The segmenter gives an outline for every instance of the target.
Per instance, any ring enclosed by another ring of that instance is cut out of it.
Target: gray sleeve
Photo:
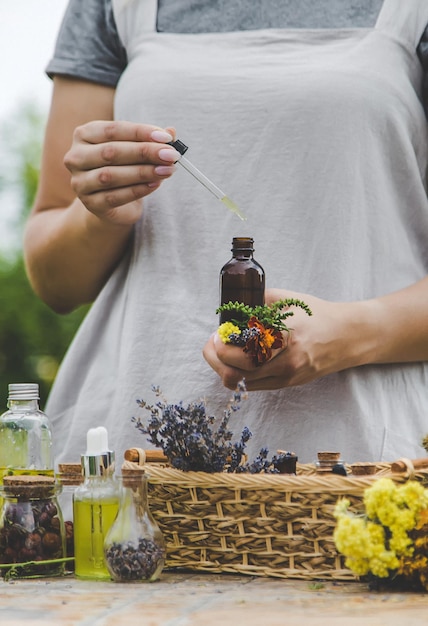
[[[127,63],[126,52],[121,43],[118,35],[111,5],[111,0],[69,0],[57,38],[54,53],[46,68],[46,73],[51,77],[56,74],[65,75],[115,87]]]

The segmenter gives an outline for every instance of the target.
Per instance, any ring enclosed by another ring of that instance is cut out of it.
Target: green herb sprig
[[[239,319],[233,319],[232,322],[242,330],[247,329],[247,324],[251,317],[255,317],[265,328],[272,328],[279,331],[290,331],[284,321],[295,313],[288,308],[294,306],[300,308],[306,312],[308,316],[312,316],[312,312],[308,305],[302,300],[291,298],[279,300],[270,305],[258,305],[253,307],[239,302],[229,302],[218,307],[216,313],[227,311],[233,311],[239,314]]]
[[[54,574],[45,568],[54,565],[74,561],[74,557],[63,557],[65,558],[37,561],[29,561],[18,563],[0,564],[0,571],[5,570],[3,577],[4,581],[19,578],[32,578],[53,577],[65,575],[62,573],[58,573]]]

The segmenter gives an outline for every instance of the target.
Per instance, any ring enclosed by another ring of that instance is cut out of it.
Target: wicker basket
[[[167,544],[167,567],[188,569],[209,572],[224,572],[273,577],[305,579],[355,580],[355,575],[344,567],[344,559],[336,550],[333,538],[335,523],[333,510],[339,497],[347,497],[351,502],[351,510],[362,510],[363,491],[382,475],[387,475],[399,482],[408,480],[409,474],[391,474],[389,463],[377,465],[375,476],[344,476],[317,474],[313,465],[297,465],[297,476],[264,474],[209,474],[202,472],[185,472],[153,463],[148,463],[150,508],[164,534]],[[416,478],[421,479],[426,475],[422,471]]]

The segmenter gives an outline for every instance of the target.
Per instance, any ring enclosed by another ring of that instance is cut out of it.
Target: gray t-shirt
[[[182,33],[220,32],[266,28],[329,28],[370,27],[374,25],[382,4],[382,0],[298,0],[209,0],[195,3],[191,0],[158,0],[157,30],[161,32]],[[127,55],[118,35],[110,0],[70,0],[59,32],[54,53],[46,69],[48,75],[61,74],[96,82],[105,85],[115,87],[127,63]],[[418,53],[425,70],[425,102],[428,103],[428,25],[418,47]]]

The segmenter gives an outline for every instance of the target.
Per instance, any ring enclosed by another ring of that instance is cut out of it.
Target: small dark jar
[[[25,568],[17,568],[17,576],[45,577],[62,575],[64,571],[64,559],[66,554],[64,521],[57,497],[59,489],[53,477],[34,475],[4,476],[1,492],[2,506],[0,518],[0,572],[5,575],[18,564],[25,564]]]

